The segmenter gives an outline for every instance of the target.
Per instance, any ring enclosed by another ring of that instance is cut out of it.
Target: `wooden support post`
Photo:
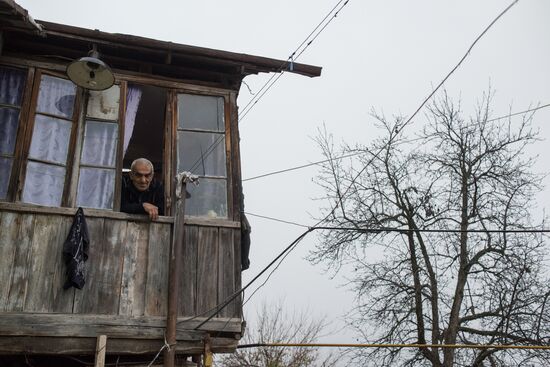
[[[204,343],[204,355],[203,359],[204,363],[203,362],[204,367],[212,367],[213,365],[213,354],[211,348],[211,342],[210,337],[208,334],[205,338]]]
[[[183,248],[185,239],[184,234],[185,201],[186,191],[186,181],[181,182],[181,198],[178,198],[176,204],[176,211],[174,221],[173,234],[170,253],[169,264],[169,275],[167,315],[166,337],[166,341],[170,346],[164,350],[164,367],[174,367],[175,359],[176,330],[177,324],[178,303],[181,274],[180,268],[181,268]]]
[[[95,367],[103,367],[105,366],[106,344],[107,340],[107,336],[105,335],[99,335],[97,338],[96,348],[95,355]]]

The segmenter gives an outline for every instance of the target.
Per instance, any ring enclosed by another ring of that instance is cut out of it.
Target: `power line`
[[[530,112],[535,111],[548,107],[550,107],[550,103],[548,104],[542,105],[535,108],[527,109],[527,110],[514,113],[510,113],[510,114],[487,120],[486,122],[491,122],[502,119],[507,118],[509,118],[513,116],[524,114]]]
[[[240,116],[239,117],[239,123],[242,122],[245,117],[256,104],[279,79],[285,72],[284,68],[289,64],[288,68],[292,68],[293,62],[299,58],[303,53],[324,30],[347,4],[351,0],[346,0],[340,8],[337,7],[345,0],[340,0],[317,25],[310,33],[290,55],[276,70],[262,87],[257,91],[253,97],[243,108]],[[204,154],[199,157],[195,163],[191,166],[190,171],[193,172],[214,150],[225,138],[221,136],[207,148]],[[330,16],[330,19],[325,24],[325,22]],[[250,91],[250,87],[246,84],[246,85]],[[304,46],[303,49],[299,50]]]
[[[285,72],[284,68],[288,65],[289,68],[292,68],[292,63],[300,57],[303,53],[324,30],[337,16],[342,9],[350,2],[346,0],[340,8],[337,7],[345,0],[340,0],[327,14],[301,43],[279,67],[276,72],[280,74],[273,74],[268,80],[260,89],[252,99],[244,106],[238,122],[242,122],[245,117],[256,104],[279,79]]]
[[[311,227],[303,224],[301,224],[296,222],[279,219],[272,217],[256,214],[248,212],[243,212],[247,215],[261,218],[279,222],[281,223],[288,224],[305,228],[309,228]]]
[[[458,68],[467,57],[470,53],[473,48],[476,44],[487,32],[506,12],[516,4],[520,0],[515,0],[502,11],[483,31],[474,41],[470,46],[464,55],[456,65],[443,79],[421,104],[413,114],[409,118],[404,124],[403,127],[407,125],[416,115],[433,96],[436,92],[447,80]]]
[[[302,165],[289,168],[271,172],[248,178],[242,180],[242,182],[249,181],[274,175],[289,172],[291,171],[309,167],[336,160],[351,157],[362,154],[365,152],[361,151],[344,155],[338,157],[332,158],[327,159]]]
[[[236,298],[242,293],[260,277],[275,263],[290,249],[297,243],[299,242],[312,231],[315,229],[309,228],[299,236],[293,241],[259,273],[250,281],[243,287],[235,292],[224,301],[216,307],[216,311],[205,320],[195,327],[194,330],[198,329],[214,317],[216,313],[221,311],[223,309]]]
[[[245,212],[245,214],[265,219],[306,228],[312,228],[316,230],[353,231],[351,232],[372,233],[395,232],[400,233],[418,232],[425,233],[502,233],[550,233],[550,229],[469,229],[465,230],[457,229],[438,229],[420,228],[416,229],[387,227],[369,228],[346,227],[342,226],[321,226],[317,225],[313,226],[309,226],[295,222],[253,213]]]
[[[254,180],[288,172],[305,168],[337,160],[351,157],[363,154],[366,152],[360,151],[357,152],[346,154],[336,157],[310,163],[292,167],[275,171],[269,172],[255,176],[250,177],[242,180],[244,182]],[[491,122],[535,111],[545,108],[550,107],[550,104],[546,104],[535,108],[528,109],[523,111],[512,113],[491,119],[490,119],[485,122]]]
[[[507,345],[503,344],[422,344],[390,343],[370,343],[363,344],[351,343],[253,343],[251,344],[246,344],[238,345],[237,349],[264,347],[310,347],[317,348],[321,347],[338,348],[432,348],[455,349],[518,349],[541,350],[550,350],[550,345],[515,345],[511,344]]]

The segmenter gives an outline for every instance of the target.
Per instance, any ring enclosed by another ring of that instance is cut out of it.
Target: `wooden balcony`
[[[90,244],[86,283],[82,290],[71,288],[64,291],[65,267],[62,254],[63,243],[69,231],[76,208],[49,208],[10,203],[0,203],[0,354],[94,354],[97,335],[108,335],[107,354],[155,354],[163,346],[167,312],[168,282],[168,260],[173,227],[173,217],[161,217],[157,222],[150,222],[146,217],[101,210],[84,209],[90,237]],[[240,288],[240,228],[238,222],[191,219],[185,220],[185,236],[178,315],[177,340],[176,350],[178,354],[202,353],[204,337],[211,335],[213,352],[229,352],[234,350],[242,332],[241,301],[239,297],[197,330],[197,326],[215,311],[215,307]]]

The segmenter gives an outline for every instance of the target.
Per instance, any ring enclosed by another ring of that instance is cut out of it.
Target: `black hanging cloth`
[[[89,240],[89,236],[85,217],[82,208],[78,208],[73,220],[71,228],[63,246],[63,255],[67,269],[66,273],[67,279],[64,285],[64,289],[67,289],[73,286],[81,290],[85,283],[85,262],[88,258]]]

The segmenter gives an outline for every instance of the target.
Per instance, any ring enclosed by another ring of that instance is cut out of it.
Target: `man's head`
[[[154,172],[153,164],[148,160],[144,158],[140,158],[133,161],[131,165],[131,170],[129,175],[132,182],[135,188],[139,191],[146,191],[149,187],[151,183],[153,178]]]

